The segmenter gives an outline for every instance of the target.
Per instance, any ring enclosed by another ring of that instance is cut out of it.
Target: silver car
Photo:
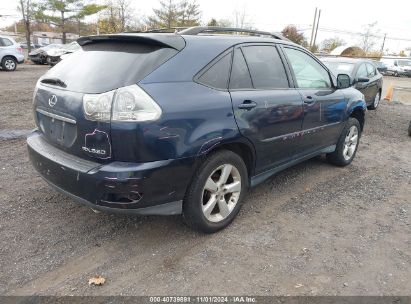
[[[5,71],[14,71],[16,68],[18,63],[24,63],[24,57],[23,50],[20,45],[16,43],[14,39],[10,37],[0,35],[0,58],[1,68]]]

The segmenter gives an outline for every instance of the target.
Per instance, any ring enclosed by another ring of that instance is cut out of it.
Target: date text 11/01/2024
[[[184,296],[162,296],[160,297],[150,297],[149,299],[150,303],[256,303],[256,297],[240,296],[198,296],[194,297]]]

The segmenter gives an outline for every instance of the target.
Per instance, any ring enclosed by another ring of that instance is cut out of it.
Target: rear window
[[[116,42],[102,42],[86,45],[76,52],[66,58],[59,63],[46,74],[43,78],[58,78],[67,85],[66,89],[71,91],[87,93],[100,93],[112,90],[121,87],[135,84],[141,80],[177,53],[178,51],[174,49],[157,46],[126,42]]]
[[[353,71],[355,64],[353,63],[339,62],[323,61],[323,62],[331,71],[334,75],[342,74],[346,74],[351,75]]]

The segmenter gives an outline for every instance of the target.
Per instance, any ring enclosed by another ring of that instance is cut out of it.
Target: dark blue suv
[[[366,105],[362,94],[350,86],[349,76],[341,73],[336,79],[321,62],[307,50],[275,34],[245,30],[196,27],[176,33],[137,33],[83,37],[78,40],[81,49],[59,63],[38,80],[34,96],[34,114],[38,129],[28,137],[27,142],[31,162],[42,177],[53,187],[77,201],[95,210],[133,214],[156,215],[183,214],[185,220],[191,227],[207,232],[214,232],[227,226],[238,213],[248,188],[257,185],[279,171],[320,154],[326,154],[329,161],[340,166],[348,165],[354,158],[364,124]]]

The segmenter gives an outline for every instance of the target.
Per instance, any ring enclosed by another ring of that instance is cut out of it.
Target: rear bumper
[[[25,58],[23,54],[16,56],[18,64],[20,64],[24,63]]]
[[[27,137],[27,141],[29,156],[33,165],[38,172],[53,188],[80,203],[94,209],[106,212],[152,215],[167,215],[180,214],[182,210],[182,200],[195,168],[195,158],[156,161],[147,163],[136,163],[114,162],[107,164],[102,164],[85,160],[67,153],[49,144],[39,132],[35,131]]]

